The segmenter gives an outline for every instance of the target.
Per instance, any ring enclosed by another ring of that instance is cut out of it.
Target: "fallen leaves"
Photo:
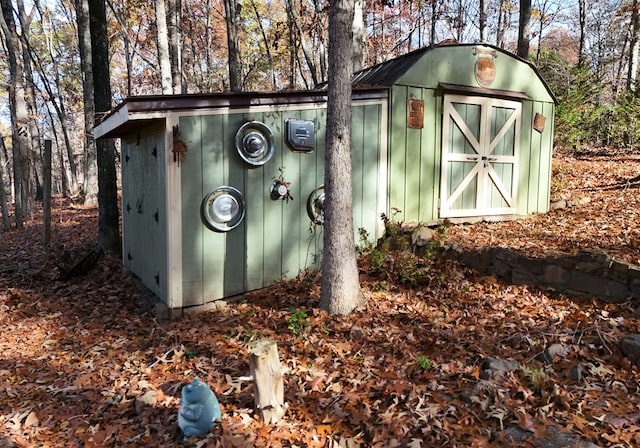
[[[181,386],[197,375],[217,393],[223,409],[222,422],[206,437],[185,444],[196,447],[421,447],[440,446],[463,447],[509,446],[505,433],[522,437],[521,446],[546,435],[549,426],[603,446],[631,447],[640,445],[640,372],[622,355],[618,345],[621,338],[640,330],[636,303],[608,304],[582,299],[578,300],[521,285],[505,285],[492,276],[479,276],[448,260],[420,260],[421,271],[435,278],[410,288],[362,273],[362,285],[369,298],[367,309],[347,317],[331,317],[317,310],[319,287],[305,279],[283,282],[267,290],[247,294],[243,301],[222,309],[188,316],[162,326],[153,319],[150,299],[120,267],[120,261],[105,256],[88,276],[58,282],[51,256],[38,245],[40,230],[36,219],[23,231],[4,232],[0,246],[0,265],[13,268],[0,270],[0,438],[18,446],[177,446],[177,416]],[[569,199],[588,194],[590,201],[578,201],[569,208],[521,221],[448,227],[446,237],[463,246],[500,245],[534,254],[571,251],[578,247],[601,250],[629,261],[638,258],[637,189],[602,188],[640,169],[640,163],[629,157],[619,162],[606,160],[608,172],[600,173],[604,160],[579,160],[563,155],[553,162],[561,167],[564,187],[555,194]],[[284,420],[275,425],[263,425],[253,414],[252,384],[248,379],[247,346],[261,336],[276,340],[285,371],[285,400],[290,406]],[[96,210],[70,208],[60,199],[54,209],[58,222],[75,224],[54,226],[54,242],[60,250],[74,249],[76,242],[94,240]],[[485,360],[511,361],[509,369],[485,377]],[[571,372],[579,366],[580,374],[573,379]]]

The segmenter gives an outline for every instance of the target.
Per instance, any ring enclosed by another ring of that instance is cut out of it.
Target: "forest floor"
[[[361,260],[361,281],[368,300],[366,308],[347,317],[330,317],[317,310],[319,291],[318,277],[310,274],[247,295],[243,300],[218,310],[185,316],[163,325],[153,318],[151,300],[115,258],[103,257],[89,274],[61,281],[56,263],[62,254],[96,241],[97,212],[57,198],[53,212],[53,244],[48,251],[41,246],[41,221],[37,215],[24,229],[5,232],[0,237],[0,447],[175,447],[388,447],[579,446],[640,447],[640,371],[619,353],[621,338],[640,332],[639,303],[604,304],[588,297],[573,297],[524,285],[509,285],[436,256],[420,260],[423,281],[413,287],[394,275],[403,263],[401,254],[383,253],[385,279],[366,256]],[[447,226],[445,240],[467,248],[498,245],[533,255],[591,250],[640,265],[640,182],[625,182],[640,174],[640,153],[592,151],[580,155],[558,154],[554,157],[553,200],[566,200],[568,207],[519,221]],[[254,414],[252,384],[238,378],[249,375],[248,346],[259,337],[276,340],[285,374],[286,416],[278,423],[266,426]],[[180,440],[177,422],[181,386],[197,376],[211,386],[222,404],[223,418],[207,437]]]

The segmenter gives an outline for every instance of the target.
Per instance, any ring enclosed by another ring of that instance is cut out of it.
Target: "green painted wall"
[[[164,121],[145,128],[123,140],[121,152],[122,168],[122,184],[128,186],[122,192],[123,234],[123,257],[125,266],[137,275],[146,286],[161,297],[166,297],[167,283],[166,208],[164,200],[166,195],[164,161]]]
[[[442,137],[443,98],[446,93],[440,86],[442,82],[472,88],[481,88],[475,76],[475,66],[479,56],[474,55],[474,45],[436,47],[426,52],[391,88],[389,112],[389,140],[388,211],[399,210],[394,219],[399,221],[431,223],[439,220]],[[485,91],[487,96],[491,96],[491,89],[525,93],[530,99],[514,98],[522,103],[522,115],[520,133],[520,149],[517,161],[517,213],[523,215],[548,211],[553,133],[554,100],[547,88],[531,66],[508,54],[499,51],[494,59],[496,79]],[[424,100],[424,128],[412,129],[407,126],[408,116],[407,102],[409,98]],[[542,133],[533,129],[533,122],[536,111],[546,116],[546,126]],[[478,95],[461,89],[457,95]],[[459,201],[470,201],[471,195],[466,194]],[[501,202],[496,193],[496,198],[491,202],[496,206]],[[495,96],[514,100],[501,92]]]
[[[313,190],[323,183],[326,109],[319,108],[311,110],[278,110],[250,114],[240,113],[185,116],[180,118],[181,135],[188,148],[187,158],[182,165],[182,212],[183,306],[190,306],[264,287],[280,279],[295,277],[302,270],[319,268],[322,242],[322,227],[312,225],[306,211],[306,200]],[[376,104],[353,107],[352,145],[354,208],[354,228],[365,228],[371,235],[375,234],[379,219],[376,211],[380,192],[378,188],[382,105]],[[219,186],[233,186],[244,194],[246,202],[246,217],[238,227],[226,233],[213,232],[202,223],[200,212],[202,199],[211,191]],[[265,165],[256,167],[249,166],[238,156],[234,144],[235,132],[247,120],[261,121],[271,128],[275,141],[275,155]],[[291,118],[310,120],[316,123],[316,147],[312,153],[291,152],[285,141],[285,121]],[[271,200],[270,187],[280,175],[290,184],[291,201]]]
[[[406,73],[397,80],[396,84],[407,85],[436,89],[440,83],[459,84],[457,85],[480,87],[475,77],[475,66],[478,58],[487,56],[473,54],[476,46],[470,45],[461,46],[445,46],[435,47],[426,52]],[[532,100],[553,103],[553,98],[540,78],[531,66],[505,52],[497,52],[494,59],[495,69],[495,79],[488,88],[507,90],[518,92],[525,92]]]

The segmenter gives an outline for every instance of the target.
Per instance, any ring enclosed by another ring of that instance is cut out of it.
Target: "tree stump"
[[[249,362],[251,375],[253,379],[255,406],[255,410],[261,417],[265,423],[269,424],[274,423],[284,416],[287,406],[284,399],[283,371],[280,361],[276,342],[268,339],[265,339],[254,342],[249,350]]]

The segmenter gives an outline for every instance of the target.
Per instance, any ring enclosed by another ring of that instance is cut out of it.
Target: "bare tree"
[[[242,91],[241,76],[241,64],[239,40],[239,36],[240,26],[239,21],[242,5],[236,0],[224,0],[225,16],[227,31],[228,59],[229,79],[229,89],[233,92]]]
[[[121,250],[119,230],[119,216],[117,196],[117,186],[115,164],[115,146],[113,141],[108,139],[101,139],[96,142],[97,151],[99,212],[98,221],[98,246],[107,254],[119,254]],[[88,0],[90,24],[92,72],[94,89],[93,96],[97,125],[111,108],[111,93],[109,63],[109,54],[105,0]]]
[[[365,55],[364,51],[365,47],[365,34],[364,11],[363,0],[355,0],[353,28],[353,70],[357,71],[363,68],[365,63]]]
[[[578,61],[578,65],[581,66],[584,64],[585,54],[586,30],[587,6],[587,0],[578,0],[579,18],[579,40]]]
[[[32,152],[30,146],[28,127],[29,125],[27,104],[25,100],[24,71],[20,42],[17,31],[10,0],[0,0],[0,6],[2,13],[0,24],[4,37],[9,61],[9,71],[10,75],[9,88],[9,98],[12,127],[13,163],[15,195],[15,217],[17,227],[22,227],[26,215],[31,213],[34,206],[34,199],[32,179]]]
[[[632,9],[631,14],[632,14],[630,35],[629,62],[628,67],[627,90],[634,93],[637,93],[637,81],[640,52],[640,17],[639,8],[640,6],[638,0],[633,0],[631,7]]]
[[[84,183],[85,205],[92,206],[98,204],[98,181],[97,150],[95,141],[92,136],[92,132],[95,122],[95,111],[93,78],[89,8],[88,0],[75,0],[76,16],[83,88],[84,122]]]
[[[160,79],[163,94],[173,94],[173,81],[171,71],[171,61],[169,53],[169,41],[167,23],[167,18],[165,0],[155,0],[156,27],[157,31],[157,43],[158,59],[160,70]]]
[[[480,42],[485,42],[486,36],[487,9],[488,5],[488,0],[479,0],[479,38]]]
[[[167,16],[168,38],[168,46],[171,64],[171,73],[173,89],[174,93],[187,93],[187,86],[182,73],[181,31],[181,0],[167,0]]]
[[[365,302],[360,286],[355,247],[353,223],[350,145],[351,141],[351,129],[352,64],[343,62],[352,60],[353,46],[352,26],[354,14],[354,0],[337,0],[331,4],[329,14],[329,64],[325,170],[325,190],[326,194],[323,245],[322,279],[320,307],[332,314],[348,314]]]
[[[519,20],[517,50],[517,55],[523,59],[527,59],[529,54],[530,34],[531,12],[531,0],[520,0]]]

